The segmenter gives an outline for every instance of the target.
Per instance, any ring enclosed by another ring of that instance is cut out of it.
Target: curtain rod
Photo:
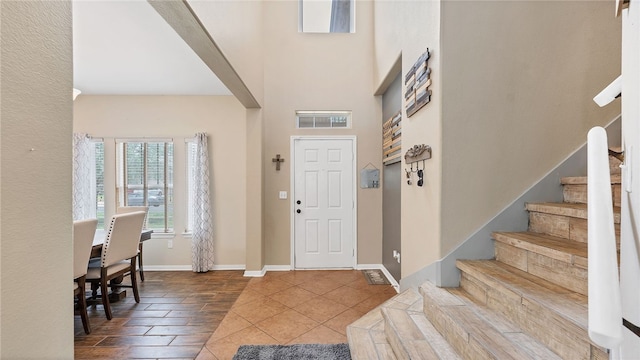
[[[115,142],[117,143],[132,142],[173,142],[173,138],[151,137],[122,137],[118,138],[115,138]]]

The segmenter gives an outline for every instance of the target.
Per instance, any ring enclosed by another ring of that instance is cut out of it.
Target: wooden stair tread
[[[587,219],[588,215],[587,210],[587,204],[581,203],[526,203],[526,209],[531,212],[537,212],[561,216],[573,217],[576,218]],[[614,223],[620,224],[620,207],[615,206],[613,207],[614,215]]]
[[[450,344],[446,340],[426,317],[424,313],[420,312],[421,313],[411,315],[412,319],[416,325],[425,336],[425,340],[418,343],[415,349],[421,352],[423,351],[419,348],[423,348],[425,343],[433,349],[442,360],[455,359],[461,359]],[[411,359],[419,358],[414,355]]]
[[[462,304],[471,305],[475,307],[477,313],[484,318],[499,330],[506,333],[518,332],[522,330],[503,316],[495,312],[479,302],[471,295],[461,288],[450,288],[446,290],[456,297]]]
[[[495,260],[506,264],[535,276],[539,277],[580,294],[587,295],[588,291],[587,279],[588,275],[587,243],[575,241],[551,235],[532,232],[495,232],[492,237],[496,240],[495,247]]]
[[[546,256],[569,263],[574,263],[575,257],[579,257],[586,261],[588,244],[586,243],[574,241],[550,235],[532,232],[494,232],[493,238],[498,241],[523,249],[545,255]]]
[[[378,355],[378,346],[374,343],[370,333],[368,330],[360,328],[347,328],[347,336],[352,360],[363,360],[376,359],[380,358]]]
[[[403,353],[399,358],[420,359],[461,359],[450,345],[426,318],[422,312],[415,312],[387,307],[382,307],[382,313],[385,319],[385,331],[395,354]]]
[[[564,185],[586,185],[587,183],[587,177],[585,176],[578,176],[576,177],[565,177],[561,178],[561,184]],[[613,174],[611,175],[610,176],[612,185],[613,184],[620,184],[621,182],[621,175],[619,174]]]
[[[399,359],[460,359],[451,346],[426,318],[423,312],[423,298],[415,289],[408,289],[380,306],[380,310],[384,320],[386,337],[394,353]]]
[[[474,338],[488,352],[498,359],[533,359],[525,353],[496,330],[487,324],[468,307],[464,306],[458,306],[456,307],[450,307],[446,310],[451,318],[467,331],[469,336]]]
[[[463,290],[459,288],[452,289],[438,288],[429,283],[425,283],[420,287],[420,291],[426,299],[434,304],[437,308],[448,320],[446,331],[450,337],[450,341],[464,347],[464,342],[470,343],[474,347],[480,347],[484,353],[489,354],[489,358],[502,359],[561,359],[546,347],[524,333],[502,316],[491,310],[473,301],[471,297]],[[466,355],[476,358],[474,353],[467,352]],[[429,310],[425,306],[425,314]],[[440,317],[439,321],[443,321]]]
[[[502,288],[520,297],[525,301],[534,302],[548,309],[567,321],[571,322],[586,332],[587,328],[587,297],[510,266],[493,260],[474,260],[462,261],[458,260],[457,267],[461,270],[495,288]]]
[[[382,359],[397,360],[384,334],[384,319],[379,306],[347,327],[347,336],[352,360]]]
[[[407,311],[418,312],[422,311],[422,297],[415,291],[405,291],[391,298],[381,305],[366,314],[351,324],[347,326],[347,336],[352,359],[356,360],[383,359],[395,360],[397,358],[388,338],[385,333],[385,320],[382,311],[383,307]],[[420,351],[424,350],[419,346],[415,346]]]

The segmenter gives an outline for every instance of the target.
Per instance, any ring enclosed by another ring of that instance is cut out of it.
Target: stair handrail
[[[588,328],[589,336],[594,343],[604,348],[613,349],[617,348],[622,341],[623,336],[622,325],[622,312],[616,242],[614,222],[607,137],[605,129],[601,127],[594,127],[589,131],[587,144],[588,150],[587,189],[588,209]]]

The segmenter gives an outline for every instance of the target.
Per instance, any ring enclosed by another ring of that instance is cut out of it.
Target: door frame
[[[351,140],[353,156],[352,163],[352,177],[353,211],[353,227],[352,231],[353,235],[353,269],[357,269],[358,249],[358,236],[357,232],[358,224],[357,210],[358,206],[357,193],[357,136],[353,135],[340,135],[332,136],[328,135],[308,136],[296,135],[290,137],[290,156],[291,160],[290,165],[290,239],[290,253],[291,269],[296,270],[295,255],[295,201],[294,197],[295,193],[295,142],[301,140]]]

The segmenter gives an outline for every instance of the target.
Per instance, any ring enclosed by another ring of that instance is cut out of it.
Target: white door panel
[[[294,139],[294,260],[296,268],[341,268],[354,266],[354,172],[353,139]]]

